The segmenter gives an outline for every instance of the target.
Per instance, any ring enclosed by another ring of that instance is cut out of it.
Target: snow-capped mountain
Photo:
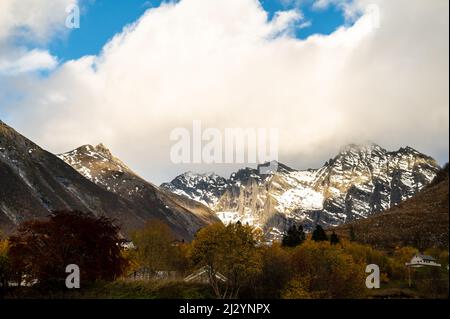
[[[0,231],[8,232],[13,231],[22,221],[48,216],[52,211],[61,210],[75,210],[85,212],[90,212],[98,216],[103,215],[115,219],[120,222],[125,232],[129,230],[143,225],[145,212],[135,207],[131,202],[121,198],[113,193],[107,191],[91,182],[78,173],[71,167],[54,155],[44,150],[34,143],[26,138],[4,123],[0,121]]]
[[[115,220],[125,236],[134,230],[143,226],[149,220],[161,220],[168,225],[179,239],[191,239],[199,228],[215,222],[220,222],[216,215],[208,208],[202,204],[161,189],[145,181],[131,171],[125,164],[115,157],[102,145],[96,146],[85,146],[61,156],[68,164],[53,154],[46,151],[4,123],[0,120],[0,232],[12,232],[22,222],[27,220],[46,217],[53,211],[64,210],[88,212],[98,216],[106,216]]]
[[[102,144],[95,146],[88,145],[82,146],[72,151],[57,156],[64,161],[88,179],[104,189],[130,201],[144,211],[148,212],[151,216],[148,217],[165,221],[175,232],[184,238],[190,239],[198,229],[204,226],[215,222],[219,222],[219,220],[211,209],[204,205],[196,201],[175,194],[159,188],[143,179],[135,173],[119,159],[112,155],[110,151]]]
[[[187,197],[204,204],[210,207],[214,207],[217,203],[218,200],[225,190],[228,184],[226,179],[214,173],[204,174],[196,174],[191,172],[187,172],[179,176],[170,183],[164,183],[161,187],[179,195]]]
[[[303,223],[307,229],[319,224],[326,226],[336,226],[360,218],[365,218],[374,213],[391,207],[412,196],[433,179],[439,169],[435,160],[409,147],[390,152],[375,144],[366,145],[348,145],[341,150],[338,155],[328,161],[320,169],[296,170],[279,163],[277,171],[270,174],[260,174],[258,169],[245,168],[231,175],[228,180],[212,174],[200,175],[188,173],[179,176],[169,183],[162,184],[163,188],[209,205],[225,223],[232,221],[240,221],[258,226],[276,238],[294,222]]]

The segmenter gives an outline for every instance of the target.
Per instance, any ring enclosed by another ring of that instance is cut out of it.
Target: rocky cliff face
[[[171,182],[161,185],[166,189],[197,200],[201,200],[212,208],[224,222],[237,221],[253,224],[263,228],[270,236],[278,237],[294,222],[303,223],[307,229],[317,224],[325,226],[336,226],[360,218],[365,218],[376,212],[392,207],[415,194],[432,180],[440,168],[433,159],[409,147],[390,152],[373,143],[369,145],[350,145],[343,148],[336,156],[325,163],[321,168],[301,171],[292,169],[280,163],[276,172],[266,175],[259,174],[259,169],[244,168],[231,175],[228,180],[215,176],[210,181],[206,175],[184,174],[177,177]]]

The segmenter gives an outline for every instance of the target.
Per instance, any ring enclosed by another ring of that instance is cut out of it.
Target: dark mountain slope
[[[156,186],[146,181],[135,173],[119,159],[112,155],[110,151],[102,144],[96,146],[86,145],[64,154],[58,156],[70,165],[85,177],[104,189],[117,195],[131,202],[142,211],[151,212],[146,218],[156,218],[164,221],[175,230],[179,233],[186,229],[190,237],[200,228],[215,222],[220,222],[212,210],[205,206],[190,199],[184,198],[178,195],[160,189]]]
[[[351,228],[357,241],[368,243],[381,248],[391,249],[397,246],[411,245],[423,249],[434,246],[444,248],[448,248],[449,242],[449,172],[447,164],[437,175],[433,181],[413,197],[383,212],[377,214],[365,220],[359,220],[350,224],[344,225],[334,229],[338,234],[344,237],[349,237]]]
[[[146,220],[157,219],[164,221],[172,228],[176,235],[182,238],[190,239],[198,228],[207,224],[207,218],[198,218],[192,213],[186,210],[179,210],[177,205],[166,205],[162,196],[144,206],[133,201],[133,198],[126,198],[97,185],[81,175],[74,169],[56,156],[44,150],[0,121],[0,229],[10,232],[21,222],[28,219],[46,217],[51,211],[64,209],[91,212],[96,215],[103,215],[116,219],[126,233],[132,230],[143,226]],[[177,206],[177,210],[172,210],[170,206]]]

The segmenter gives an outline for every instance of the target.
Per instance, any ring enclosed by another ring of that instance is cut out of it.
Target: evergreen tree
[[[286,247],[295,247],[299,245],[305,240],[306,236],[303,229],[303,226],[299,226],[293,225],[288,230],[282,241],[282,245]]]
[[[349,238],[351,242],[356,241],[356,236],[355,231],[353,225],[351,225],[349,229]]]
[[[301,225],[297,228],[297,232],[300,243],[299,244],[303,243],[306,239],[306,235],[305,233],[302,225]]]
[[[330,237],[330,241],[331,245],[334,245],[340,243],[339,236],[338,238],[337,234],[333,231],[332,235]]]
[[[323,228],[319,225],[318,224],[312,234],[312,240],[317,241],[327,241],[328,239],[328,238]]]

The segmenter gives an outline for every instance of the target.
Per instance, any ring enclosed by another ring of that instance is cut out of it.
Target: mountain
[[[162,184],[162,188],[174,193],[194,200],[210,207],[214,207],[217,203],[218,200],[225,191],[228,184],[226,179],[214,173],[204,174],[196,174],[191,172],[187,172],[177,177],[170,183],[166,183]]]
[[[376,212],[387,209],[412,196],[432,181],[439,169],[435,160],[409,147],[402,148],[397,151],[390,152],[375,144],[359,145],[352,144],[345,147],[333,158],[328,160],[320,169],[296,170],[280,163],[277,170],[269,174],[260,174],[260,165],[256,169],[244,168],[232,174],[228,180],[213,174],[203,175],[188,173],[180,175],[169,183],[162,184],[161,187],[173,192],[202,202],[210,206],[225,223],[238,220],[261,227],[272,237],[278,237],[294,222],[304,224],[307,229],[311,229],[316,223],[325,226],[336,226],[361,218],[366,218]]]
[[[87,180],[68,165],[52,154],[42,149],[7,125],[0,121],[0,229],[7,232],[12,231],[20,222],[30,219],[48,216],[51,211],[64,209],[84,211],[119,219],[118,220],[123,223],[124,229],[130,229],[142,225],[144,219],[133,208],[132,204],[111,193],[106,191]]]
[[[110,151],[102,144],[95,146],[88,145],[82,146],[72,151],[57,156],[64,161],[88,179],[105,190],[113,193],[131,202],[142,211],[148,212],[148,218],[154,218],[162,220],[184,237],[192,238],[193,234],[200,228],[209,224],[220,221],[211,209],[204,205],[196,201],[178,195],[159,188],[143,179],[134,172],[119,159],[112,155]],[[187,235],[182,233],[187,231]]]
[[[0,229],[7,233],[13,231],[21,221],[48,216],[52,211],[65,209],[83,211],[116,219],[118,224],[122,227],[125,235],[136,228],[142,227],[148,219],[160,219],[169,224],[178,237],[190,239],[199,228],[217,220],[207,209],[202,210],[199,204],[192,204],[194,210],[190,211],[182,206],[183,200],[173,200],[173,194],[150,197],[146,206],[134,201],[132,196],[122,196],[92,182],[56,156],[44,150],[1,121],[0,122]],[[122,162],[123,168],[127,167]],[[110,175],[113,180],[115,175]],[[186,206],[191,205],[189,201]]]
[[[432,247],[448,248],[449,242],[449,168],[447,164],[437,175],[432,182],[411,198],[383,212],[375,214],[369,218],[363,220],[359,220],[333,229],[340,237],[350,237],[350,233],[353,232],[353,239],[361,242],[368,243],[376,247],[387,249],[391,249],[408,245],[416,247],[422,250]]]

